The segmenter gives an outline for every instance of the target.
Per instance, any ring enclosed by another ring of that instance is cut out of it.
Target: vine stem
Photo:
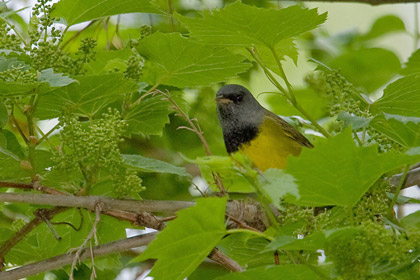
[[[168,99],[168,101],[172,103],[176,110],[181,116],[189,125],[191,129],[188,129],[194,132],[199,138],[202,143],[204,149],[207,156],[211,156],[211,152],[207,142],[199,125],[197,120],[195,119],[197,126],[182,109],[172,97],[169,93],[170,92],[163,92],[159,90],[155,90],[160,93]],[[222,180],[219,174],[212,172],[212,175],[215,183],[222,195],[224,195],[227,193],[225,188],[224,187]]]
[[[14,25],[4,18],[0,19],[2,20],[12,29],[22,42],[25,46],[29,46],[28,42],[25,39],[17,30],[15,26],[16,25]]]
[[[406,165],[404,168],[403,172],[398,185],[396,191],[392,200],[389,209],[390,214],[391,212],[391,217],[393,213],[393,208],[398,198],[400,192],[406,180],[408,172],[410,168],[410,165]]]
[[[285,82],[288,89],[288,92],[284,88],[271,73],[269,69],[265,65],[261,59],[257,55],[255,49],[248,49],[248,50],[259,65],[263,68],[264,72],[270,81],[278,88],[291,104],[293,106],[306,118],[311,122],[313,126],[317,128],[325,137],[329,138],[331,135],[320,125],[318,123],[311,115],[306,112],[297,101],[293,92],[292,87],[288,80],[282,67],[279,59],[277,55],[273,49],[271,49],[275,60],[280,70],[281,75]]]

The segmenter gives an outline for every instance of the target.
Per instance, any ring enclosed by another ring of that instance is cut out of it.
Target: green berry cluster
[[[343,279],[374,279],[378,280],[387,279],[400,279],[391,277],[392,271],[397,271],[400,264],[406,267],[411,263],[406,264],[407,260],[413,258],[420,248],[420,234],[416,232],[407,234],[401,234],[372,221],[367,221],[360,224],[359,231],[355,234],[338,236],[329,241],[325,252],[328,259],[333,261],[337,272]],[[418,279],[420,276],[417,263],[417,276],[410,279]]]
[[[353,214],[352,222],[356,224],[361,223],[365,221],[377,221],[378,223],[382,223],[382,217],[389,216],[389,206],[391,201],[386,193],[391,191],[391,187],[390,183],[388,179],[381,179],[364,195],[358,203],[353,209]]]
[[[127,61],[127,67],[125,71],[124,72],[124,76],[128,79],[132,79],[137,81],[142,73],[142,70],[144,65],[144,61],[143,57],[134,50],[133,49],[133,54],[131,55]]]
[[[10,26],[4,21],[0,20],[0,49],[4,49],[16,51],[21,51],[21,46],[22,42],[13,32],[11,26]]]
[[[26,53],[28,53],[32,61],[32,67],[38,71],[49,68],[53,68],[58,72],[62,72],[74,75],[83,74],[85,70],[83,69],[83,65],[94,59],[96,54],[95,49],[96,45],[96,41],[90,38],[82,40],[78,51],[72,56],[63,52],[60,45],[62,41],[63,32],[54,25],[55,18],[51,17],[50,14],[53,8],[52,7],[51,0],[39,0],[33,7],[29,31],[30,43],[25,48]]]
[[[79,169],[85,178],[87,188],[95,184],[105,176],[111,176],[114,183],[114,193],[120,197],[131,195],[136,195],[144,189],[141,184],[141,179],[132,171],[125,168],[118,146],[122,139],[122,135],[126,128],[126,124],[117,110],[109,110],[108,113],[104,113],[101,118],[85,122],[78,120],[74,115],[66,114],[60,118],[62,129],[60,136],[61,138],[62,147],[55,160],[58,168],[64,170],[70,170]]]
[[[319,94],[330,101],[327,110],[330,114],[330,116],[336,118],[341,113],[346,112],[353,116],[365,118],[371,118],[372,116],[367,106],[361,101],[362,96],[358,90],[342,76],[338,70],[333,70],[329,71],[323,71],[310,75],[306,78],[306,82]],[[383,134],[379,132],[370,126],[361,129],[358,131],[363,131],[365,141],[369,144],[377,144],[380,152],[383,152],[391,150],[401,150],[401,146],[397,143]],[[344,121],[339,121],[329,127],[337,132],[341,131],[345,126]]]
[[[60,64],[60,71],[74,75],[80,75],[85,73],[84,65],[95,59],[97,42],[91,38],[86,38],[81,40],[81,43],[79,47],[77,52],[75,53],[75,57],[73,58],[68,55],[63,55]]]
[[[0,72],[0,81],[9,82],[30,83],[35,83],[37,80],[37,74],[34,70],[30,69],[28,69],[24,70],[23,67],[14,67],[12,66],[11,68],[4,71]]]
[[[150,36],[148,35],[152,34],[152,26],[150,25],[142,25],[140,28],[140,38],[139,38],[140,40],[144,38],[145,37]]]

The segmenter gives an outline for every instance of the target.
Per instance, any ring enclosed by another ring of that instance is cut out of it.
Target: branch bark
[[[79,207],[94,211],[95,211],[95,205],[101,203],[103,211],[108,211],[115,210],[128,211],[140,214],[145,211],[150,212],[175,212],[179,210],[193,206],[196,203],[185,201],[159,201],[137,200],[121,200],[98,196],[85,196],[87,197],[64,195],[36,194],[0,193],[0,202],[15,202],[54,206],[71,207]]]
[[[20,279],[32,275],[56,269],[72,263],[76,253],[69,254],[64,254],[45,260],[27,265],[14,269],[3,272],[0,272],[0,280],[11,280]],[[96,246],[93,249],[94,256],[97,257],[126,251],[130,249],[142,246],[149,244],[155,237],[157,233],[150,233],[121,240],[120,240],[102,245]],[[85,248],[80,255],[80,260],[85,260],[91,257],[89,248]]]

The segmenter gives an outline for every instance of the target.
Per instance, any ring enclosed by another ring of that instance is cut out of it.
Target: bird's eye
[[[243,95],[242,94],[238,94],[236,97],[236,101],[235,99],[236,102],[234,103],[240,103],[243,99]]]

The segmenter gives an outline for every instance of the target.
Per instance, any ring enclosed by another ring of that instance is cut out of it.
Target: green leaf
[[[351,115],[350,113],[346,112],[342,112],[338,114],[337,119],[337,120],[341,120],[345,122],[344,123],[345,127],[351,126],[353,130],[358,130],[362,128],[367,127],[370,123],[372,119],[372,116],[371,118],[367,118]]]
[[[314,118],[317,119],[327,116],[327,107],[328,99],[319,95],[314,90],[307,88],[309,89],[298,89],[294,90],[294,94],[298,103],[303,107],[306,112]],[[278,94],[271,94],[267,96],[267,102],[270,106],[273,112],[280,115],[287,116],[297,115],[303,117],[302,113],[299,111],[287,101],[287,99],[284,95]]]
[[[150,84],[162,84],[180,87],[206,85],[210,83],[219,82],[234,77],[248,69],[251,65],[248,63],[242,62],[244,58],[239,55],[234,55],[230,53],[224,48],[211,47],[195,43],[192,39],[186,38],[177,33],[164,34],[160,33],[155,33],[142,40],[137,49],[141,55],[145,57],[148,61],[145,66],[145,80]]]
[[[129,13],[152,13],[161,14],[161,12],[152,1],[140,0],[61,0],[60,2],[54,5],[54,9],[51,15],[53,17],[64,18],[69,26],[86,21],[114,15]]]
[[[404,204],[409,203],[416,204],[420,204],[420,200],[415,198],[405,196],[401,195],[398,195],[396,202],[396,204]],[[387,197],[392,200],[392,199],[396,196],[392,193],[387,192]]]
[[[185,168],[181,167],[175,166],[166,162],[150,158],[144,157],[140,155],[134,155],[124,154],[122,155],[124,163],[127,167],[135,169],[142,172],[153,172],[164,173],[175,174],[181,176],[190,177],[191,175],[186,172]]]
[[[40,71],[40,77],[39,75],[38,81],[43,82],[48,82],[48,84],[52,87],[61,87],[66,86],[72,83],[77,81],[61,73],[54,73],[54,70],[51,68]]]
[[[239,0],[219,10],[206,11],[202,13],[202,18],[190,18],[178,15],[177,18],[186,25],[193,37],[209,45],[242,48],[255,47],[255,50],[263,62],[273,71],[281,75],[273,51],[280,60],[286,55],[293,59],[296,64],[297,58],[297,51],[291,38],[301,34],[302,33],[314,29],[325,21],[327,14],[318,15],[317,9],[305,9],[298,6],[293,6],[280,10],[260,8],[243,4]],[[249,53],[243,54],[252,60]]]
[[[390,153],[378,154],[376,146],[362,147],[357,147],[353,141],[350,128],[339,134],[326,140],[321,140],[316,144],[314,149],[304,149],[298,158],[290,157],[286,168],[286,172],[294,176],[299,186],[300,199],[292,202],[300,205],[309,206],[341,205],[347,207],[352,207],[371,186],[378,179],[385,173],[403,165],[414,163],[420,159],[420,155],[416,154],[412,155]]]
[[[1,129],[3,130],[0,130],[0,147],[4,148],[6,150],[11,153],[15,156],[20,159],[24,159],[24,154],[22,146],[19,143],[14,133],[9,130],[5,129]]]
[[[384,113],[376,116],[371,122],[371,126],[377,130],[384,134],[396,142],[400,144],[405,147],[413,147],[420,146],[420,117],[408,117],[397,115],[393,115]]]
[[[282,40],[296,36],[304,32],[314,29],[325,21],[327,14],[318,15],[316,8],[311,10],[302,8],[299,6],[293,6],[279,10],[259,8],[243,4],[237,1],[222,9],[203,12],[203,18],[191,18],[178,16],[181,22],[185,24],[190,31],[193,37],[207,44],[227,46],[248,47],[258,45],[273,48]]]
[[[323,279],[316,273],[307,266],[303,265],[279,265],[277,266],[262,267],[248,270],[243,272],[232,273],[221,277],[215,278],[215,280],[253,280],[257,279],[272,280],[276,280],[280,279],[295,280],[314,280]]]
[[[115,69],[115,64],[125,65],[120,71],[126,70],[126,63],[132,53],[129,47],[121,50],[96,50],[96,56],[101,58],[99,59],[92,60],[88,63],[83,66],[87,70],[86,75],[91,75],[106,74]],[[94,36],[93,34],[90,36]]]
[[[410,214],[400,219],[401,226],[403,227],[410,232],[418,232],[420,229],[420,211],[416,211],[416,212]]]
[[[46,82],[40,83],[36,82],[32,83],[10,82],[11,81],[3,82],[5,81],[0,81],[0,97],[9,97],[26,95],[31,94],[42,94],[48,92],[52,90],[48,83]]]
[[[352,235],[360,230],[357,228],[352,228],[348,227],[344,228],[330,230],[326,230],[318,232],[313,233],[299,240],[296,236],[284,235],[278,237],[272,242],[267,246],[265,251],[286,250],[306,250],[315,251],[319,249],[325,249],[326,244],[329,239],[335,238],[339,236],[343,236]]]
[[[16,57],[5,57],[1,56],[0,59],[0,73],[9,69],[16,68],[23,70],[28,70],[30,67],[24,62],[20,60]]]
[[[60,116],[64,110],[70,111],[82,116],[92,117],[105,108],[111,103],[121,99],[123,93],[127,93],[135,90],[136,84],[132,81],[126,80],[122,74],[117,73],[108,74],[89,76],[79,76],[77,79],[78,83],[72,83],[66,87],[60,88],[49,93],[41,96],[35,114],[39,119],[50,119]]]
[[[218,249],[219,249],[229,257],[235,260],[240,266],[249,268],[273,264],[273,252],[264,252],[264,250],[269,243],[266,239],[258,237],[253,236],[247,233],[236,233],[227,236],[217,245]]]
[[[287,38],[280,41],[274,46],[274,50],[279,58],[280,60],[284,60],[286,56],[290,57],[296,65],[297,63],[298,55],[298,51],[293,41],[291,38]],[[282,76],[282,74],[275,59],[274,59],[272,51],[268,48],[264,46],[255,46],[255,51],[266,66],[277,74]],[[255,61],[254,57],[250,53],[247,49],[243,48],[231,47],[234,53],[240,54],[244,56],[251,61]]]
[[[388,50],[377,48],[363,48],[361,49],[349,51],[337,57],[330,62],[329,66],[336,69],[340,69],[342,75],[347,78],[350,82],[359,87],[363,87],[368,92],[372,92],[382,86],[401,70],[400,62],[396,54]]]
[[[280,209],[281,208],[280,201],[283,197],[287,195],[291,195],[298,199],[300,198],[299,193],[298,186],[295,182],[295,178],[288,174],[284,173],[284,171],[279,169],[267,169],[263,174],[258,176],[260,187],[264,190],[267,197],[273,205]]]
[[[197,202],[196,206],[178,212],[178,217],[176,220],[169,222],[167,226],[148,247],[144,253],[134,260],[143,260],[151,258],[157,259],[150,274],[155,280],[166,279],[176,280],[186,278],[208,255],[214,247],[226,233],[224,221],[226,202],[226,198],[199,198]]]
[[[386,15],[376,19],[376,20],[369,31],[365,35],[361,36],[361,39],[367,40],[374,39],[389,33],[401,31],[405,31],[405,25],[403,21],[398,17],[394,15]]]
[[[28,177],[29,173],[22,169],[21,162],[19,158],[15,155],[9,151],[4,149],[5,148],[0,147],[0,180],[11,179],[18,179]]]
[[[391,84],[386,87],[384,91],[384,95],[379,99],[374,102],[371,106],[371,112],[375,114],[379,114],[381,112],[398,115],[416,117],[420,117],[420,73],[416,74],[412,74],[397,80]]]
[[[135,134],[144,134],[161,135],[165,124],[169,123],[169,116],[168,118],[169,110],[169,103],[167,100],[163,100],[161,96],[148,96],[142,100],[139,104],[135,106],[128,111],[125,116],[128,126],[128,131]]]
[[[417,49],[416,51],[412,53],[408,60],[408,61],[405,66],[405,68],[403,68],[401,72],[405,75],[409,75],[415,73],[420,72],[420,49]]]
[[[195,159],[194,163],[198,164],[200,171],[202,175],[206,180],[211,188],[215,188],[213,190],[217,191],[217,187],[212,183],[214,182],[213,173],[216,172],[221,178],[223,182],[224,187],[230,192],[246,193],[255,192],[255,190],[250,184],[247,178],[242,175],[236,167],[231,157],[225,156],[208,156],[204,157],[200,157]]]
[[[4,103],[0,99],[0,130],[5,127],[8,122],[8,111]]]

